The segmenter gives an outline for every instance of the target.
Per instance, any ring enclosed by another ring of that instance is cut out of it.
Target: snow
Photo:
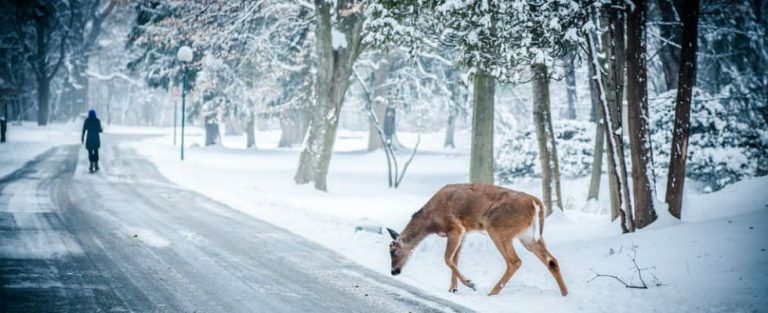
[[[332,45],[333,49],[342,49],[347,47],[347,42],[346,35],[334,27],[332,30]]]
[[[47,150],[57,145],[79,143],[80,129],[82,125],[78,123],[60,124],[50,125],[46,127],[39,127],[35,123],[25,122],[19,125],[14,122],[8,123],[7,138],[7,142],[0,144],[0,177],[3,177],[11,173]]]
[[[461,286],[456,294],[447,292],[451,275],[443,260],[445,239],[432,235],[418,247],[402,275],[395,278],[439,296],[483,312],[531,311],[536,312],[564,311],[605,312],[764,312],[768,306],[768,242],[765,235],[768,231],[768,177],[753,178],[732,185],[718,192],[703,195],[686,188],[682,221],[676,221],[664,210],[658,222],[633,234],[621,235],[619,224],[609,221],[607,192],[603,188],[599,201],[585,202],[589,177],[564,179],[563,188],[566,210],[564,214],[556,213],[544,222],[544,236],[550,251],[559,261],[570,295],[561,297],[551,276],[533,255],[516,243],[523,265],[497,297],[485,295],[501,276],[505,267],[500,255],[486,235],[470,234],[466,239],[458,268],[478,285],[477,293]],[[307,185],[298,186],[292,181],[300,148],[276,149],[279,131],[261,131],[256,134],[258,150],[245,150],[245,137],[223,137],[223,146],[201,148],[204,139],[198,130],[189,131],[187,155],[183,163],[178,160],[178,147],[173,147],[170,135],[126,145],[147,157],[173,182],[227,204],[233,208],[282,227],[329,248],[354,261],[384,275],[389,275],[388,234],[354,230],[358,226],[374,229],[379,226],[401,230],[415,211],[437,190],[445,184],[466,181],[469,158],[467,148],[442,149],[442,132],[424,134],[421,147],[399,189],[387,189],[385,156],[382,152],[364,153],[368,133],[340,129],[328,179],[329,192],[320,192]],[[635,252],[639,267],[652,269],[642,272],[650,286],[648,290],[627,289],[610,279],[601,278],[588,282],[596,272],[615,275],[632,283],[638,283],[629,258]],[[540,196],[540,181],[534,179],[508,186]],[[400,139],[406,147],[415,144],[416,133],[398,133]],[[468,147],[469,133],[463,130],[456,135],[457,147]]]

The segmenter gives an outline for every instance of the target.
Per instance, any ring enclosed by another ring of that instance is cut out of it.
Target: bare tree
[[[690,118],[692,94],[696,79],[696,72],[697,60],[696,56],[698,28],[699,0],[692,0],[682,3],[682,18],[683,28],[682,47],[680,59],[680,67],[676,100],[675,118],[669,167],[666,197],[666,201],[669,206],[669,212],[677,218],[681,217],[683,191],[685,179],[685,168],[690,128]]]

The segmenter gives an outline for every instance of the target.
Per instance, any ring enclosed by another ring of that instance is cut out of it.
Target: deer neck
[[[425,225],[420,225],[412,220],[403,231],[400,236],[401,243],[410,250],[414,248],[424,239],[431,233],[427,231]]]

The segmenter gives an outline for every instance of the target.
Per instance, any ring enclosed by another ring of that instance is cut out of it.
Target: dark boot
[[[99,169],[98,162],[98,160],[94,162],[95,170],[96,171],[100,170]]]
[[[90,164],[89,168],[89,172],[92,173],[94,172],[94,162],[91,161]]]

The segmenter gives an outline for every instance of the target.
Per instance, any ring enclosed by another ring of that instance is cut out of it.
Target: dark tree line
[[[25,1],[13,0],[0,3],[0,40],[2,44],[0,48],[0,78],[16,89],[13,97],[5,97],[5,101],[12,109],[14,118],[19,119],[30,117],[31,112],[36,112],[37,123],[42,126],[54,119],[69,119],[77,116],[85,110],[88,103],[88,76],[87,72],[89,55],[96,49],[102,23],[112,13],[117,1],[85,0],[41,0]]]

